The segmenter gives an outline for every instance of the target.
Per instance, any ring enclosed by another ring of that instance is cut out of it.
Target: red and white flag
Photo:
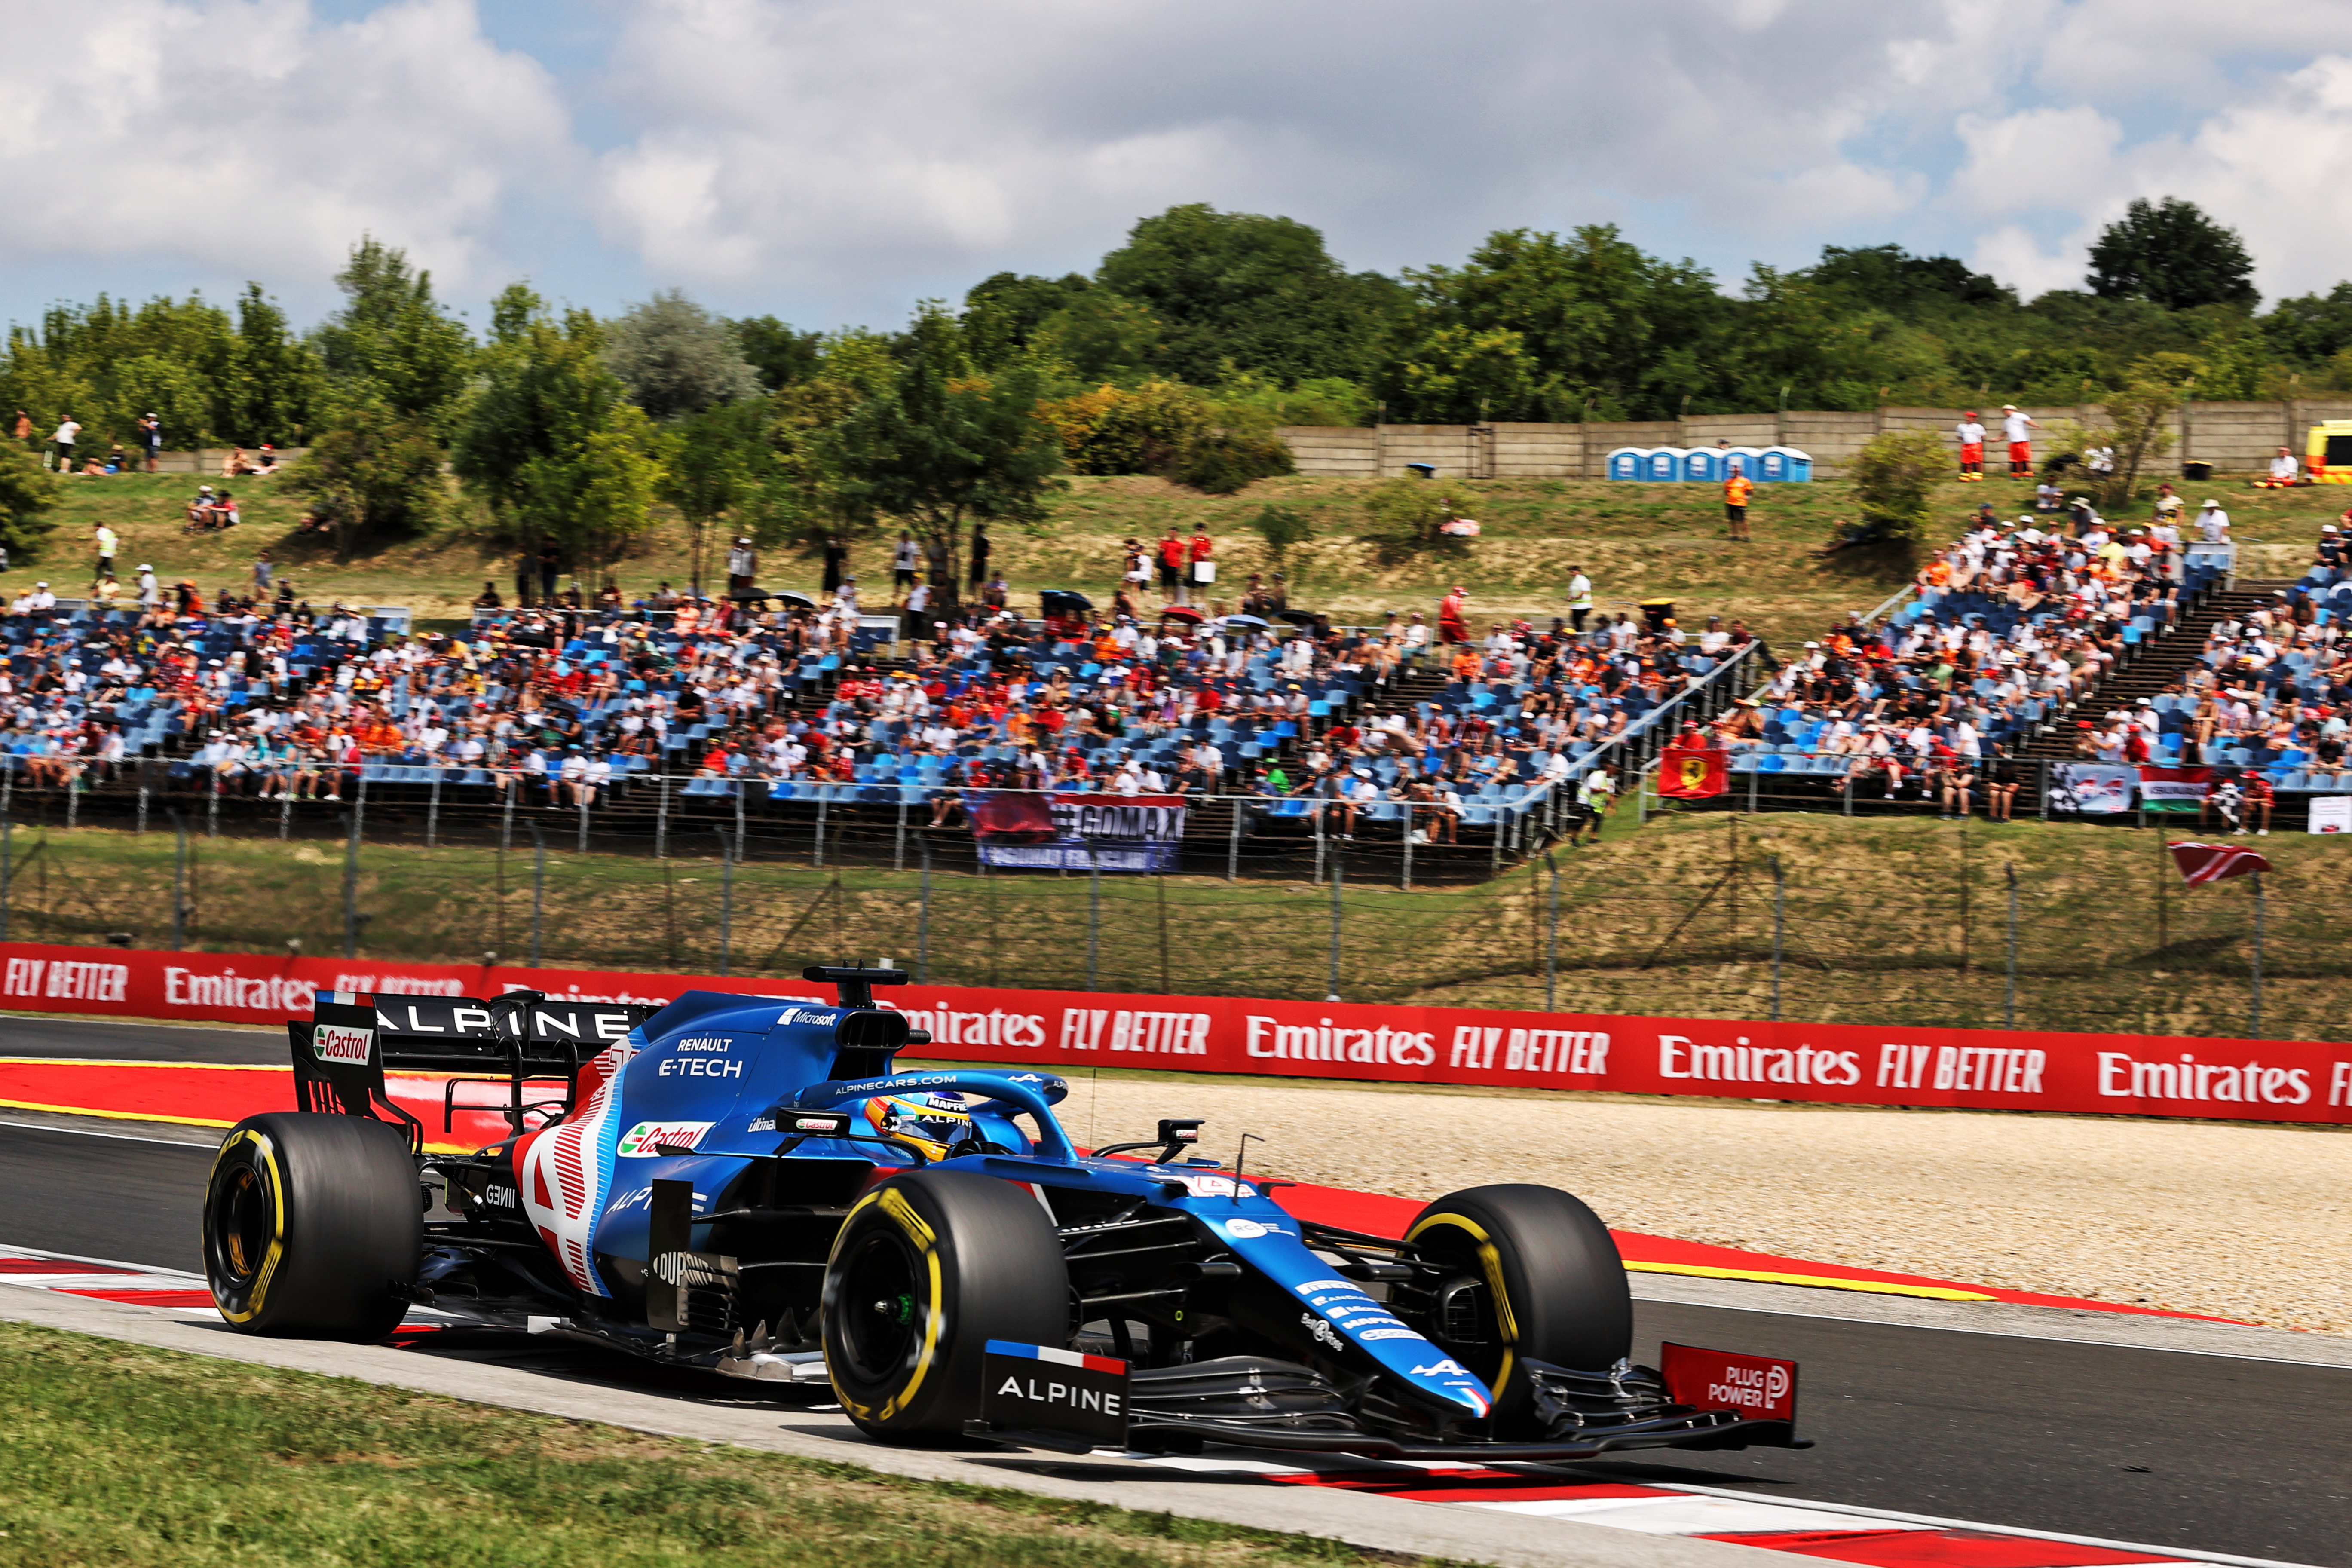
[[[2241,876],[2269,871],[2273,868],[2263,856],[2250,848],[2224,844],[2175,842],[2168,845],[2186,882],[2191,888]]]

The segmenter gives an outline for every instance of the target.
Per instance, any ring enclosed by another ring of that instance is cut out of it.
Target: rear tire
[[[417,1168],[405,1140],[388,1124],[341,1115],[277,1113],[247,1118],[225,1138],[208,1183],[201,1228],[207,1276],[217,1308],[230,1324],[244,1332],[366,1342],[379,1341],[399,1325],[418,1273],[423,1242],[423,1200]]]
[[[1427,1205],[1405,1236],[1421,1258],[1447,1271],[1427,1333],[1454,1357],[1486,1381],[1496,1394],[1496,1435],[1516,1437],[1533,1406],[1530,1387],[1519,1363],[1528,1358],[1575,1370],[1604,1370],[1631,1354],[1633,1331],[1630,1290],[1621,1257],[1603,1222],[1580,1200],[1559,1189],[1529,1184],[1496,1184],[1457,1192]]]
[[[919,1171],[892,1178],[871,1190],[852,1209],[836,1237],[823,1285],[823,1343],[829,1374],[846,1415],[870,1436],[898,1443],[961,1440],[963,1423],[980,1413],[982,1357],[989,1339],[1063,1348],[1071,1331],[1067,1271],[1052,1223],[1031,1193],[1011,1183],[966,1172]]]

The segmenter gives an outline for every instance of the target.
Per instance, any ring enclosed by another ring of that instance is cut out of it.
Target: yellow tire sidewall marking
[[[913,1375],[899,1391],[877,1409],[859,1404],[836,1383],[835,1391],[845,1410],[859,1419],[884,1425],[908,1407],[934,1366],[942,1327],[940,1300],[943,1288],[943,1268],[938,1247],[938,1234],[895,1184],[885,1184],[858,1201],[845,1217],[838,1236],[846,1239],[865,1208],[876,1206],[923,1253],[929,1284],[922,1342],[918,1350]],[[834,1254],[839,1255],[841,1242],[837,1239]]]
[[[216,1155],[212,1178],[216,1183],[221,1166],[232,1152],[247,1143],[254,1147],[256,1170],[268,1185],[273,1208],[273,1235],[247,1297],[243,1310],[233,1310],[223,1299],[217,1284],[214,1288],[215,1305],[228,1321],[239,1324],[251,1322],[264,1310],[268,1290],[284,1255],[287,1227],[284,1178],[276,1149],[267,1135],[254,1128],[241,1128],[231,1133]]]
[[[1466,1232],[1475,1239],[1481,1268],[1490,1286],[1503,1351],[1493,1389],[1497,1403],[1503,1398],[1516,1358],[1517,1329],[1501,1266],[1499,1249],[1485,1227],[1464,1215],[1454,1214],[1433,1214],[1419,1219],[1404,1239],[1411,1245],[1426,1230],[1446,1225]]]

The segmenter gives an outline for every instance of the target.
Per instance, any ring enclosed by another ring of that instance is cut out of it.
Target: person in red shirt
[[[1184,604],[1183,583],[1187,555],[1186,548],[1172,524],[1156,548],[1160,567],[1160,588],[1172,604]]]
[[[1186,574],[1187,583],[1180,587],[1179,604],[1190,603],[1183,594],[1192,583],[1206,584],[1213,581],[1213,567],[1204,564],[1211,562],[1213,546],[1203,523],[1196,522],[1189,549],[1189,565]]]
[[[1446,643],[1466,643],[1469,639],[1469,632],[1464,616],[1466,604],[1466,588],[1458,584],[1442,600],[1440,607],[1440,637]]]
[[[2257,836],[2268,836],[2275,797],[2273,785],[2268,776],[2260,772],[2249,771],[2241,780],[2243,800],[2244,822],[2254,826]]]

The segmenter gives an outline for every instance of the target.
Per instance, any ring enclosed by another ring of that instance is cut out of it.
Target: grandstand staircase
[[[2202,597],[2168,635],[2138,644],[2136,656],[2020,750],[2021,757],[2066,759],[2074,755],[2076,717],[2105,713],[2118,707],[2132,707],[2182,681],[2203,649],[2213,626],[2231,616],[2242,617],[2273,598],[2276,591],[2292,585],[2284,581],[2242,581],[2232,589],[2217,589]]]

